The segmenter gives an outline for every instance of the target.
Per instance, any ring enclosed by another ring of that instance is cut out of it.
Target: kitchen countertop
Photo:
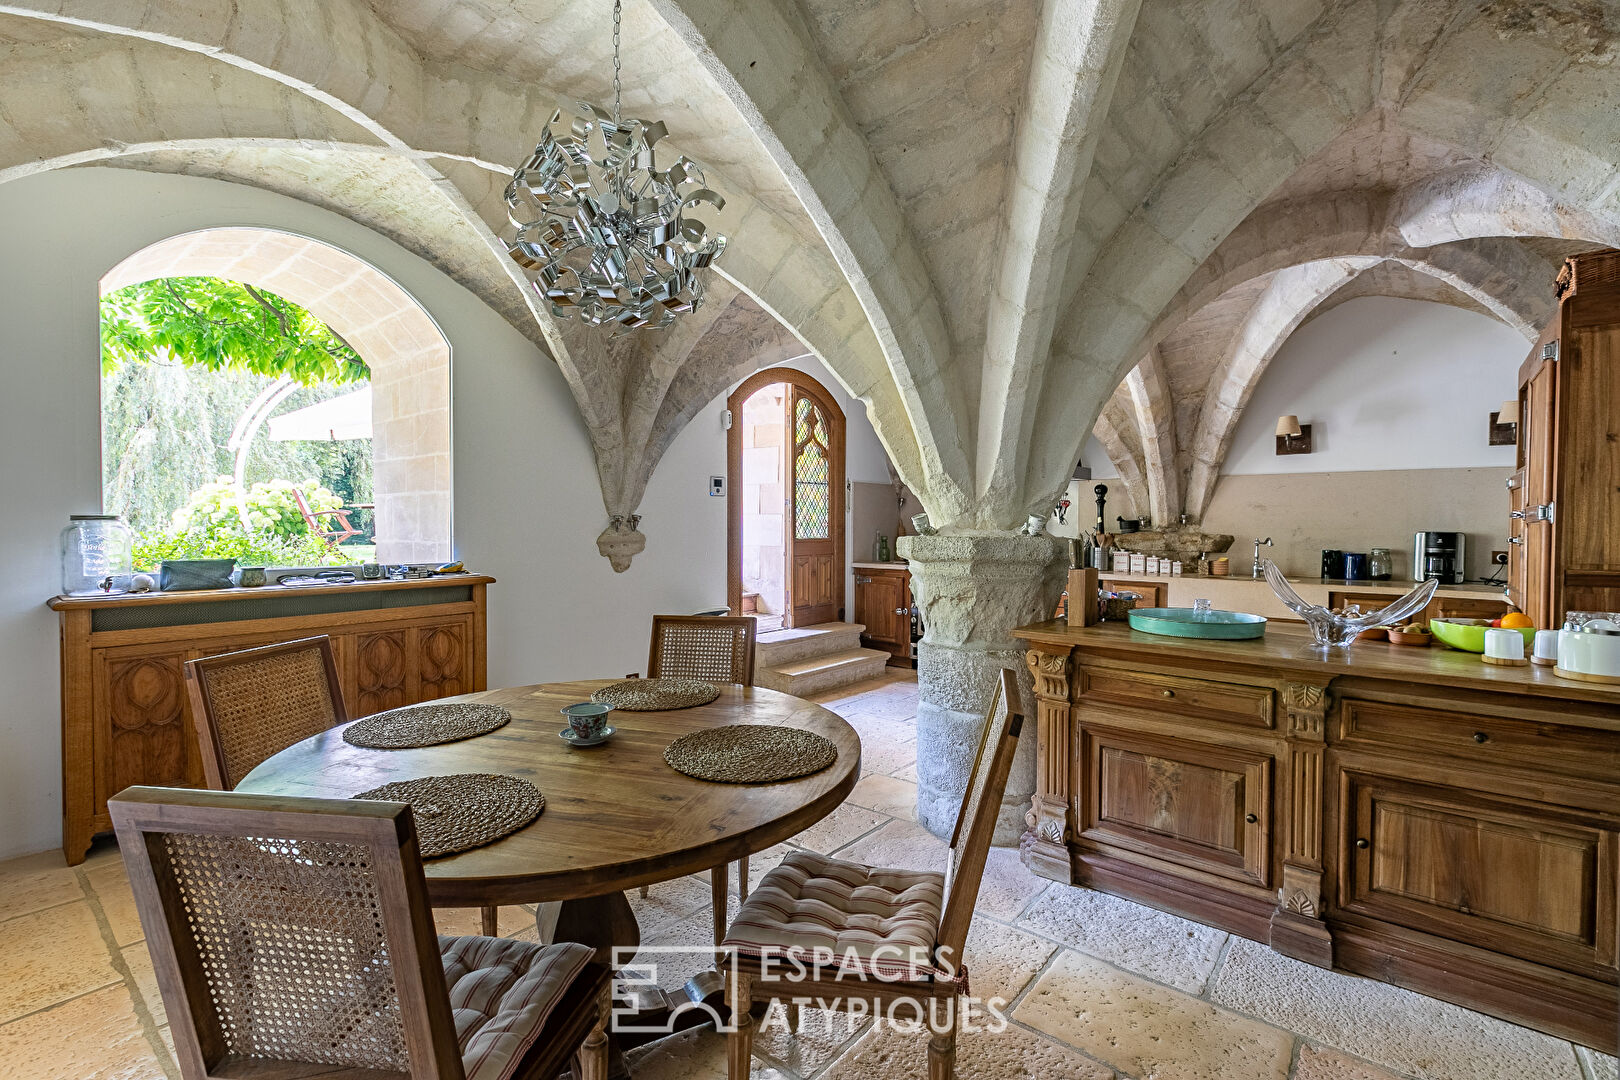
[[[853,569],[881,570],[909,570],[909,564],[904,561],[897,561],[884,563],[869,561],[858,561],[850,563]]]
[[[1215,608],[1249,613],[1272,619],[1297,620],[1297,616],[1282,603],[1264,580],[1246,577],[1223,577],[1144,575],[1104,572],[1099,577],[1107,581],[1157,584],[1167,589],[1167,606],[1191,608],[1193,599],[1209,599]],[[1415,588],[1416,582],[1324,582],[1314,579],[1290,579],[1290,583],[1300,597],[1309,603],[1327,605],[1332,592],[1372,593],[1396,598]],[[1482,585],[1440,585],[1437,596],[1461,599],[1504,600],[1502,588]]]

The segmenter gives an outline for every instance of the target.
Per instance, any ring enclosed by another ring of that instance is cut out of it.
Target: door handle
[[[1519,537],[1508,537],[1507,540],[1510,544],[1521,545],[1524,543],[1523,538]]]
[[[854,581],[857,585],[866,584],[872,584],[873,579],[869,577],[861,577],[857,576]]]
[[[895,608],[895,614],[900,615],[904,615],[908,614],[908,609],[904,608]]]

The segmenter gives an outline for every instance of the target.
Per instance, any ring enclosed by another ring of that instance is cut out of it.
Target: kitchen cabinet
[[[1142,608],[1160,608],[1169,606],[1168,599],[1169,582],[1163,580],[1141,579],[1131,579],[1116,577],[1099,577],[1099,586],[1102,591],[1123,592],[1133,592],[1140,595],[1141,599],[1136,606]]]
[[[1426,623],[1432,618],[1455,618],[1496,619],[1508,612],[1508,604],[1506,600],[1451,596],[1444,592],[1438,592],[1421,614],[1409,621]],[[1373,612],[1386,606],[1399,597],[1388,593],[1359,592],[1353,589],[1330,590],[1328,604],[1329,608],[1342,609],[1353,604],[1359,606],[1363,612]]]
[[[865,647],[890,652],[890,665],[909,666],[912,661],[911,618],[912,598],[909,583],[909,570],[903,565],[862,564],[855,567],[855,621],[865,626],[861,641]]]
[[[131,595],[56,597],[48,603],[59,615],[61,642],[61,705],[63,813],[63,853],[69,865],[82,862],[95,834],[112,829],[106,800],[130,785],[203,786],[204,779],[184,678],[184,663],[190,659],[317,635],[330,635],[347,711],[357,717],[405,705],[486,689],[486,588],[493,578],[468,574],[404,582],[381,581],[305,588],[277,587]]]
[[[1026,865],[1042,876],[1127,897],[1257,941],[1296,959],[1400,985],[1613,1053],[1620,1016],[1617,904],[1620,900],[1620,689],[1561,680],[1545,668],[1488,668],[1474,655],[1448,650],[1360,646],[1324,655],[1308,649],[1305,628],[1273,624],[1262,639],[1227,642],[1155,637],[1109,623],[1084,628],[1053,622],[1018,629],[1036,693],[1036,783],[1020,848]]]
[[[1543,628],[1557,627],[1569,610],[1620,610],[1620,441],[1620,251],[1606,250],[1570,257],[1560,275],[1558,311],[1520,370],[1517,466],[1509,480],[1510,546],[1509,578],[1512,600]]]

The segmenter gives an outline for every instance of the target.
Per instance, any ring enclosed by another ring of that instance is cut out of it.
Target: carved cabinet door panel
[[[866,626],[865,637],[882,646],[899,646],[909,641],[910,631],[909,614],[902,616],[898,613],[904,604],[905,580],[902,574],[876,571],[859,571],[856,579],[855,620]]]
[[[355,694],[350,707],[351,716],[360,717],[417,702],[419,684],[412,660],[410,639],[415,628],[400,627],[352,634]]]
[[[1179,737],[1170,739],[1083,724],[1079,743],[1080,767],[1085,778],[1085,793],[1080,810],[1081,837],[1258,886],[1271,884],[1272,758],[1266,754]]]
[[[187,704],[183,667],[187,655],[169,648],[132,648],[107,650],[96,654],[93,690],[96,750],[98,807],[104,806],[106,799],[131,785],[202,786],[203,779]]]
[[[416,665],[418,688],[415,701],[423,701],[469,693],[474,690],[471,651],[473,628],[470,616],[413,627],[414,644],[411,653]]]
[[[1344,770],[1339,783],[1346,796],[1341,843],[1340,905],[1344,910],[1584,974],[1612,971],[1615,965],[1616,832],[1591,815],[1568,808],[1479,795],[1474,790],[1444,787]]]

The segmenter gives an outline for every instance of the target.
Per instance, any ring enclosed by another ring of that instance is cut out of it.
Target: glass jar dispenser
[[[1368,575],[1373,580],[1391,580],[1393,576],[1393,563],[1390,549],[1378,548],[1371,548],[1369,555]]]
[[[61,585],[64,595],[88,595],[114,591],[124,592],[133,567],[133,534],[117,515],[72,515],[68,526],[60,533]]]

